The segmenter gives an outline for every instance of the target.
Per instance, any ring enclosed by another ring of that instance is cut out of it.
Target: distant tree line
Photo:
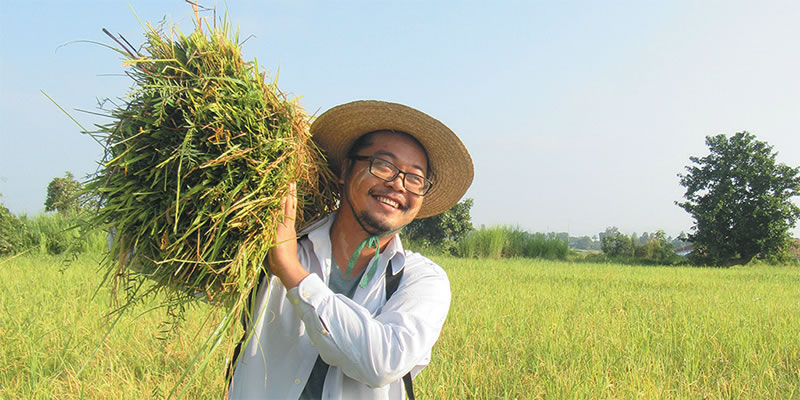
[[[569,247],[573,249],[603,251],[603,239],[606,237],[616,237],[621,235],[617,227],[612,226],[594,236],[578,236],[580,237],[569,236]],[[673,248],[678,249],[682,248],[691,244],[687,239],[686,234],[682,231],[678,236],[674,237],[664,234],[662,230],[655,233],[651,233],[645,232],[638,236],[635,232],[629,235],[631,246],[637,246],[644,245],[649,242],[652,238],[658,235],[663,236],[665,240],[671,244]]]
[[[470,211],[474,201],[469,197],[442,214],[428,218],[415,220],[404,229],[403,238],[406,247],[435,254],[445,254],[470,258],[508,258],[512,257],[558,259],[568,259],[570,248],[574,249],[602,251],[605,257],[614,259],[663,264],[676,264],[685,260],[681,257],[675,254],[675,250],[689,244],[682,233],[679,237],[673,238],[660,231],[649,233],[627,235],[620,233],[617,227],[610,227],[594,236],[571,237],[567,232],[533,233],[527,232],[518,227],[498,226],[474,228],[471,221]]]
[[[777,153],[767,143],[758,140],[749,132],[741,132],[729,138],[723,135],[705,137],[711,154],[704,157],[689,157],[693,165],[687,166],[685,174],[679,174],[680,184],[686,188],[685,201],[675,203],[691,214],[695,221],[691,233],[672,238],[660,230],[654,233],[623,234],[615,227],[610,227],[594,236],[573,237],[566,233],[528,233],[517,227],[500,226],[476,229],[472,225],[470,211],[474,200],[467,198],[440,215],[414,221],[405,228],[403,236],[409,247],[430,250],[436,253],[468,257],[536,257],[566,259],[570,248],[601,251],[605,257],[668,264],[681,262],[674,250],[690,246],[689,261],[697,265],[730,266],[758,259],[783,263],[800,258],[800,241],[791,238],[790,231],[800,217],[800,208],[790,200],[800,194],[800,167],[792,167],[776,162]],[[82,196],[81,184],[68,172],[62,177],[54,178],[48,186],[45,208],[50,214],[34,218],[16,217],[0,202],[0,255],[13,254],[27,249],[57,254],[69,248],[78,249],[90,247],[76,217],[82,210],[98,206],[99,201]],[[102,247],[103,239],[99,236],[94,239],[95,247]]]
[[[592,237],[587,236],[569,237],[570,249],[601,251],[607,257],[614,259],[626,259],[632,262],[643,262],[657,264],[675,264],[683,262],[683,258],[676,254],[677,250],[690,245],[683,232],[677,237],[668,236],[663,230],[652,233],[645,232],[640,235],[635,233],[627,234],[621,233],[618,228],[612,226]]]

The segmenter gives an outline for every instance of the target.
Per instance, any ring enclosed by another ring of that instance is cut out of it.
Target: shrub
[[[615,257],[626,256],[631,257],[635,256],[635,247],[636,243],[629,236],[616,232],[613,234],[604,236],[602,239],[602,250],[608,257]]]
[[[86,230],[79,216],[60,213],[50,214],[41,214],[31,218],[24,214],[18,217],[12,213],[0,202],[0,256],[10,255],[28,251],[41,254],[59,255],[67,251],[74,253],[93,251],[98,252],[102,251],[107,247],[104,232]]]
[[[106,235],[100,231],[87,229],[83,221],[77,216],[64,215],[61,213],[41,214],[31,218],[22,214],[18,219],[20,226],[17,232],[17,236],[19,245],[17,251],[30,251],[41,254],[59,255],[65,253],[100,252],[106,250]]]
[[[0,202],[0,256],[12,254],[16,253],[21,249],[23,244],[22,242],[24,230],[24,225]]]

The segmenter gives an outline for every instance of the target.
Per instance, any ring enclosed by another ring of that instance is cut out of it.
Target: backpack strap
[[[396,291],[398,287],[404,271],[404,268],[400,269],[400,271],[396,274],[392,274],[392,264],[390,260],[385,273],[386,300],[388,301],[390,298]]]
[[[403,274],[404,268],[400,269],[397,274],[393,274],[391,260],[390,260],[386,270],[385,278],[386,290],[386,300],[388,301],[392,295],[396,292]],[[412,378],[410,372],[402,377],[408,399],[413,400],[415,399],[413,389]]]

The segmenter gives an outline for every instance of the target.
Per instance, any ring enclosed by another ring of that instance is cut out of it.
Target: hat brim
[[[313,121],[310,129],[313,140],[326,156],[331,170],[338,176],[346,154],[357,138],[369,132],[388,130],[404,132],[416,138],[426,150],[435,181],[429,193],[425,195],[422,206],[416,218],[424,218],[436,215],[448,210],[461,199],[472,182],[474,174],[472,160],[466,148],[458,137],[444,124],[422,112],[401,104],[370,100],[361,100],[337,106],[325,112]]]

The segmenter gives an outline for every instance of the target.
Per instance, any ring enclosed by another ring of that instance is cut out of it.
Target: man
[[[338,176],[342,188],[340,209],[297,235],[294,224],[297,200],[294,185],[282,204],[286,217],[275,233],[279,244],[270,251],[267,263],[272,276],[269,285],[261,284],[253,306],[252,334],[237,359],[229,393],[231,398],[297,399],[302,398],[366,399],[401,399],[409,393],[411,379],[428,364],[433,346],[440,333],[450,305],[450,287],[445,272],[427,258],[404,250],[397,232],[413,220],[442,213],[458,202],[472,182],[473,172],[472,161],[464,145],[448,127],[424,113],[403,105],[376,101],[359,101],[335,107],[318,117],[311,127],[312,138],[326,154],[331,168]]]

